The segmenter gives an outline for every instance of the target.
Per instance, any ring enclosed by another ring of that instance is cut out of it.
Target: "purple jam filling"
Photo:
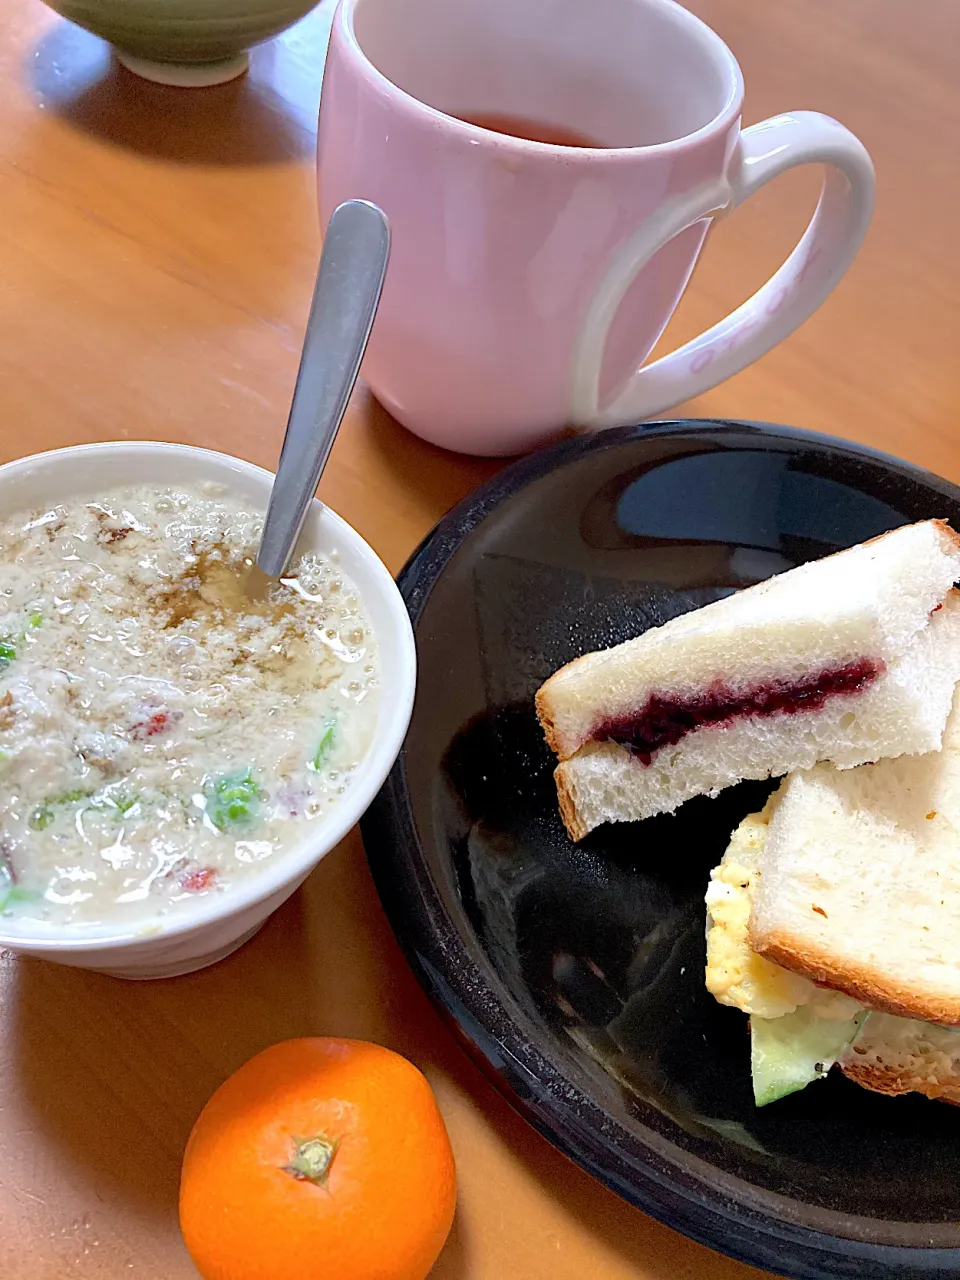
[[[872,684],[885,668],[882,661],[864,658],[793,681],[770,681],[736,691],[718,679],[697,695],[652,694],[638,712],[606,719],[596,726],[591,735],[593,741],[618,743],[648,766],[654,753],[661,747],[675,745],[687,734],[707,725],[725,725],[740,717],[790,714],[821,709],[831,697],[859,693]]]

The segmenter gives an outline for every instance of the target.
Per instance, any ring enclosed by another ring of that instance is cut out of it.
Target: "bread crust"
[[[960,997],[951,999],[942,995],[919,991],[895,980],[866,963],[842,960],[804,940],[799,940],[785,933],[775,933],[760,937],[756,936],[751,920],[748,936],[750,946],[759,955],[814,982],[849,995],[870,1009],[903,1017],[950,1027],[960,1026]]]
[[[956,549],[960,551],[960,534],[952,528],[946,519],[938,518],[928,518],[927,520],[912,522],[916,524],[931,524],[937,526],[940,532],[953,542]],[[855,545],[869,545],[882,540],[906,526],[898,526],[898,527],[866,540],[861,544]],[[836,555],[842,554],[842,552],[835,552],[821,559],[829,559]]]
[[[584,823],[579,814],[575,800],[561,765],[556,768],[554,775],[557,790],[559,807],[562,819],[569,835],[574,842],[578,842],[588,834],[589,829]]]
[[[937,526],[942,534],[952,541],[956,548],[960,550],[960,533],[954,530],[946,519],[935,518],[930,522]]]
[[[838,1064],[843,1073],[860,1086],[887,1096],[898,1096],[911,1092],[918,1092],[931,1099],[946,1101],[960,1106],[960,1078],[955,1077],[945,1081],[932,1081],[922,1075],[898,1071],[892,1067],[878,1065],[875,1061],[858,1062],[852,1052]]]
[[[547,687],[552,676],[548,680],[537,692],[535,696],[535,708],[548,746],[559,759],[569,758],[562,755],[560,742],[557,734],[550,707],[551,701]]]

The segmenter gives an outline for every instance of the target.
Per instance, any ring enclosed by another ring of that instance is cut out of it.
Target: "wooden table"
[[[53,17],[37,0],[8,0],[0,9],[0,448],[2,459],[79,441],[139,437],[212,445],[269,466],[277,457],[318,251],[313,168],[314,126],[329,5],[255,56],[249,79],[213,91],[181,92],[145,85],[112,66],[102,44]],[[631,1209],[570,1164],[516,1117],[461,1053],[413,981],[386,924],[354,832],[247,948],[207,973],[139,986],[0,954],[0,1275],[4,1280],[185,1279],[196,1274],[180,1241],[175,1214],[179,1161],[192,1121],[213,1089],[251,1054],[282,1038],[324,1032],[381,1040],[418,1061],[438,1091],[458,1158],[461,1193],[455,1229],[434,1274],[442,1280],[741,1279],[760,1273],[709,1253]],[[960,256],[957,252],[960,9],[955,0],[804,0],[696,0],[692,6],[730,43],[745,69],[748,121],[790,108],[813,107],[836,115],[863,138],[878,164],[878,212],[866,246],[846,281],[817,317],[761,363],[684,410],[783,421],[868,442],[960,480],[960,363],[957,356]],[[323,496],[368,538],[394,570],[439,515],[498,465],[444,454],[405,433],[360,391],[320,489]],[[669,336],[672,343],[727,311],[768,273],[796,237],[816,190],[816,174],[802,173],[774,184],[717,231]]]

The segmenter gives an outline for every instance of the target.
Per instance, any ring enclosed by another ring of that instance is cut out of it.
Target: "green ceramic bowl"
[[[50,6],[69,20],[112,43],[121,61],[133,70],[152,79],[175,84],[212,84],[231,78],[246,69],[248,48],[287,29],[313,8],[318,0],[46,0]]]

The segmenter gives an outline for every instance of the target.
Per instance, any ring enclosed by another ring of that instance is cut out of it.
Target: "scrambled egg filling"
[[[767,960],[751,950],[748,939],[748,927],[754,889],[760,877],[759,863],[764,849],[767,830],[778,800],[776,792],[761,812],[747,816],[733,834],[720,865],[713,870],[706,895],[707,915],[707,961],[705,978],[707,988],[718,1001],[760,1018],[776,1018],[807,1005],[819,1018],[850,1019],[861,1007],[856,1001],[841,993],[817,987],[814,983]]]

